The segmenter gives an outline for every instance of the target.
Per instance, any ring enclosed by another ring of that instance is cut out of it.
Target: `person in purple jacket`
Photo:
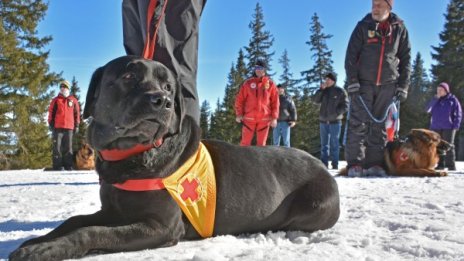
[[[431,118],[430,129],[440,134],[441,138],[454,145],[455,135],[460,126],[462,118],[462,111],[460,103],[456,96],[450,93],[449,85],[445,82],[441,82],[437,87],[436,95],[432,99],[427,106],[427,113],[431,114]],[[445,169],[446,167],[450,170],[456,170],[455,161],[455,150],[453,146],[452,149],[445,155],[440,155],[440,159],[436,169]]]

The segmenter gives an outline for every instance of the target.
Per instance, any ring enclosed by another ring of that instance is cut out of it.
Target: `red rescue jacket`
[[[70,129],[74,129],[79,126],[80,120],[80,108],[77,99],[73,96],[64,97],[64,96],[60,94],[51,101],[48,111],[48,121],[49,125],[55,128]]]
[[[269,77],[265,76],[260,78],[256,77],[253,77],[246,80],[241,87],[235,101],[235,111],[237,117],[243,117],[243,120],[256,122],[261,121],[269,121],[273,119],[277,119],[279,115],[279,96],[277,88],[273,81]]]

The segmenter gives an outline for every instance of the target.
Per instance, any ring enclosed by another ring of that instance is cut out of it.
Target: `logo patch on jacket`
[[[68,100],[68,107],[73,107],[73,101],[72,100]]]
[[[371,38],[375,37],[375,31],[373,30],[368,30],[368,37]]]

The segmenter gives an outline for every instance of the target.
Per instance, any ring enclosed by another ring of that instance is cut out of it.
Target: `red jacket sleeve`
[[[48,124],[50,125],[54,120],[53,109],[55,105],[56,101],[56,98],[53,98],[51,102],[48,109]]]
[[[248,81],[246,81],[240,88],[239,92],[236,97],[235,104],[235,112],[237,117],[240,117],[244,115],[244,111],[243,110],[244,104],[246,97],[246,93],[245,89],[247,85],[248,87]]]
[[[80,123],[80,108],[78,100],[74,97],[74,104],[75,104],[74,115],[75,129]]]

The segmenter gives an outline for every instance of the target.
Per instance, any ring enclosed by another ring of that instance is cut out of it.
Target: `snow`
[[[239,235],[239,236],[226,235],[195,241],[184,241],[172,247],[132,252],[89,256],[82,260],[192,260],[196,261],[255,260],[364,260],[368,261],[399,260],[464,260],[464,162],[457,162],[458,170],[443,178],[411,178],[399,177],[377,178],[356,178],[336,177],[341,197],[341,215],[336,225],[330,229],[309,234],[297,231]],[[66,219],[74,215],[94,213],[100,206],[98,193],[99,187],[96,173],[91,171],[47,172],[40,170],[21,170],[19,171],[0,171],[0,260],[6,260],[9,253],[27,239],[47,233]]]

